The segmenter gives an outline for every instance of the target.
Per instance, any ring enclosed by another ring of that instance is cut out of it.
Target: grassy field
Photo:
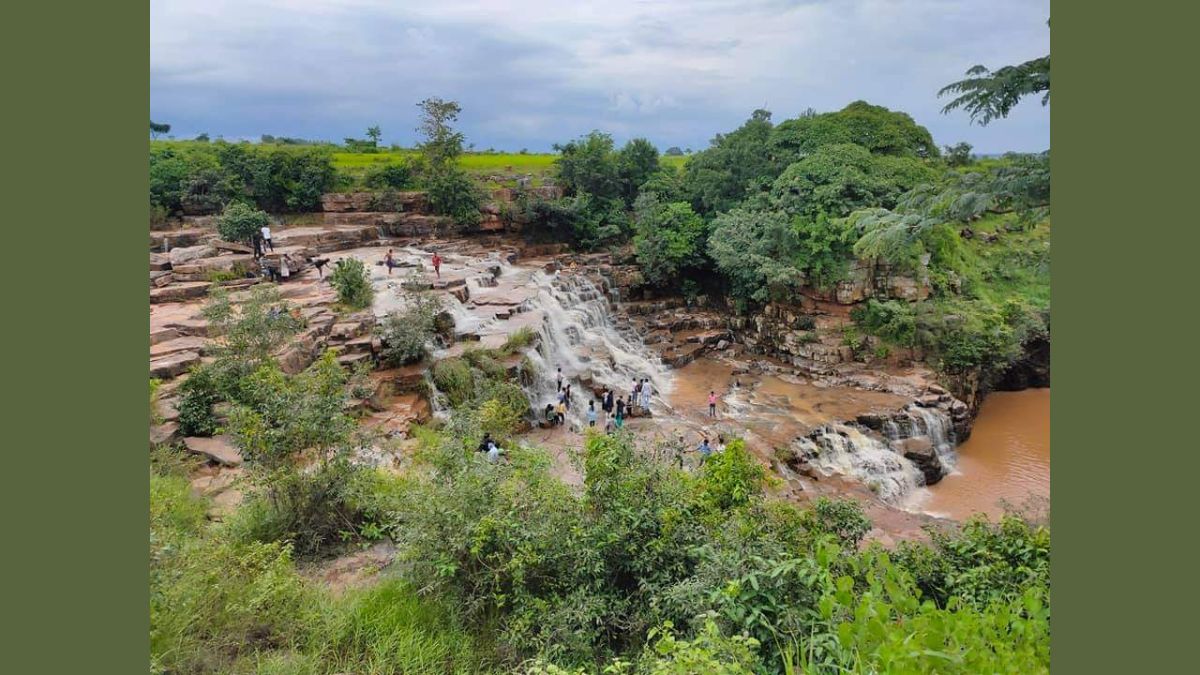
[[[538,154],[528,153],[465,153],[460,162],[465,169],[479,173],[514,173],[544,175],[551,170],[558,155],[549,153]],[[414,150],[403,150],[371,153],[334,152],[334,166],[341,171],[354,172],[364,170],[368,167],[405,159],[416,154]],[[665,165],[681,168],[686,161],[686,156],[664,156],[659,159]]]

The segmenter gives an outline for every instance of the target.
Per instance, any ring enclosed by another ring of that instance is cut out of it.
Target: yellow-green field
[[[461,166],[470,171],[483,173],[488,172],[507,173],[544,174],[552,168],[554,161],[558,158],[558,154],[506,153],[465,153],[460,161]],[[334,164],[337,169],[352,172],[376,165],[404,159],[416,153],[410,150],[368,153],[334,152]],[[687,156],[664,156],[659,159],[664,164],[681,168],[686,161]]]

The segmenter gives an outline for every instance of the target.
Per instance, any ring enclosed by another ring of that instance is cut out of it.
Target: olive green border
[[[1196,560],[1184,547],[1194,548],[1197,464],[1195,370],[1197,334],[1185,327],[1197,308],[1197,134],[1195,56],[1196,11],[1194,3],[1115,3],[1057,0],[1052,28],[1055,77],[1052,123],[1054,213],[1052,445],[1052,516],[1055,532],[1053,566],[1052,669],[1067,673],[1169,673],[1195,669],[1195,623],[1183,588],[1195,588]]]
[[[148,668],[147,428],[148,285],[146,279],[147,221],[148,7],[145,3],[81,2],[73,3],[7,3],[0,18],[5,120],[3,243],[4,406],[3,475],[5,637],[0,657],[13,673],[140,673]]]
[[[4,448],[7,659],[22,662],[10,672],[144,672],[148,661],[146,414],[147,292],[145,258],[149,15],[145,3],[26,4],[5,8],[3,49],[8,137],[5,225],[6,424]],[[1170,660],[1194,644],[1191,612],[1172,620],[1167,609],[1190,600],[1179,589],[1194,585],[1195,559],[1184,552],[1195,531],[1190,515],[1196,462],[1194,370],[1197,337],[1183,325],[1196,309],[1196,185],[1194,33],[1197,24],[1187,3],[1109,3],[1057,0],[1053,33],[1056,73],[1053,120],[1055,228],[1053,364],[1054,669],[1060,672],[1175,672]]]

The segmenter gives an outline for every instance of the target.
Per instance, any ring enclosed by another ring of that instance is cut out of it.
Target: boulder
[[[188,246],[171,249],[168,254],[169,260],[172,266],[198,259],[212,257],[217,255],[217,249],[208,245],[198,245],[196,246]]]
[[[149,269],[152,271],[161,271],[170,270],[172,265],[169,254],[159,253],[152,253],[150,255]]]
[[[186,372],[193,365],[200,362],[201,356],[197,351],[184,351],[170,354],[150,361],[150,377],[161,379],[171,379]]]
[[[208,339],[197,337],[178,337],[174,339],[164,340],[151,345],[150,352],[151,359],[157,359],[175,353],[191,351],[199,353],[203,353],[208,343]]]
[[[170,443],[178,439],[178,424],[175,422],[165,422],[165,423],[149,427],[149,440],[151,448],[161,445]]]
[[[905,457],[914,463],[924,476],[927,485],[931,485],[940,481],[946,472],[945,468],[935,450],[929,437],[923,435],[896,441],[893,447]]]
[[[168,328],[158,328],[150,331],[150,343],[152,346],[165,341],[173,340],[180,337],[180,333],[174,328],[166,327]]]
[[[149,291],[150,303],[181,302],[204,297],[208,292],[210,284],[206,282],[187,282],[183,283],[175,283],[159,288],[154,288]]]
[[[236,447],[232,443],[232,438],[227,435],[220,435],[209,438],[199,437],[188,437],[183,439],[188,451],[204,456],[212,461],[225,466],[238,466],[242,464],[243,459]]]

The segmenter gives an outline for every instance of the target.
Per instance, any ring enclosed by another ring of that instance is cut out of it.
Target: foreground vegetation
[[[151,668],[153,672],[420,673],[527,672],[531,673],[1044,672],[1049,660],[1049,530],[1011,516],[996,524],[977,519],[955,532],[934,532],[930,544],[906,544],[891,552],[862,542],[871,525],[855,502],[818,500],[806,510],[771,495],[771,479],[739,439],[693,472],[657,460],[626,433],[587,436],[575,457],[585,481],[579,491],[558,480],[547,452],[512,443],[529,405],[518,383],[525,367],[508,365],[536,338],[519,332],[500,350],[474,350],[436,364],[431,378],[452,412],[447,423],[419,431],[399,473],[378,471],[353,459],[360,450],[387,443],[358,429],[350,400],[367,395],[329,353],[298,375],[285,375],[270,355],[283,338],[301,329],[278,294],[264,286],[239,308],[218,295],[205,310],[224,337],[213,347],[214,361],[191,373],[180,409],[231,435],[246,461],[245,502],[220,524],[206,521],[206,503],[190,494],[184,453],[165,447],[151,454]],[[370,585],[338,595],[298,572],[297,561],[313,561],[382,538],[395,542],[400,558]],[[503,442],[507,458],[494,465],[475,449],[484,432]],[[436,315],[436,308],[415,302],[413,316]],[[425,323],[425,342],[439,329],[432,320]]]
[[[259,513],[246,506],[226,525],[206,525],[203,504],[189,494],[186,480],[159,467],[151,471],[152,671],[159,672],[527,672],[763,673],[777,672],[1046,672],[1049,661],[1049,532],[1011,517],[998,524],[973,520],[958,533],[936,536],[931,546],[909,544],[894,552],[858,545],[867,527],[853,502],[820,502],[809,512],[764,495],[762,470],[737,442],[694,475],[654,463],[637,452],[628,436],[590,436],[580,457],[586,472],[585,490],[577,494],[549,474],[549,457],[539,450],[513,448],[508,463],[491,465],[473,450],[474,438],[427,430],[409,471],[398,477],[361,471],[363,510],[379,515],[383,531],[400,545],[401,559],[372,586],[337,597],[296,573],[293,541],[262,537],[262,529],[248,525]]]

